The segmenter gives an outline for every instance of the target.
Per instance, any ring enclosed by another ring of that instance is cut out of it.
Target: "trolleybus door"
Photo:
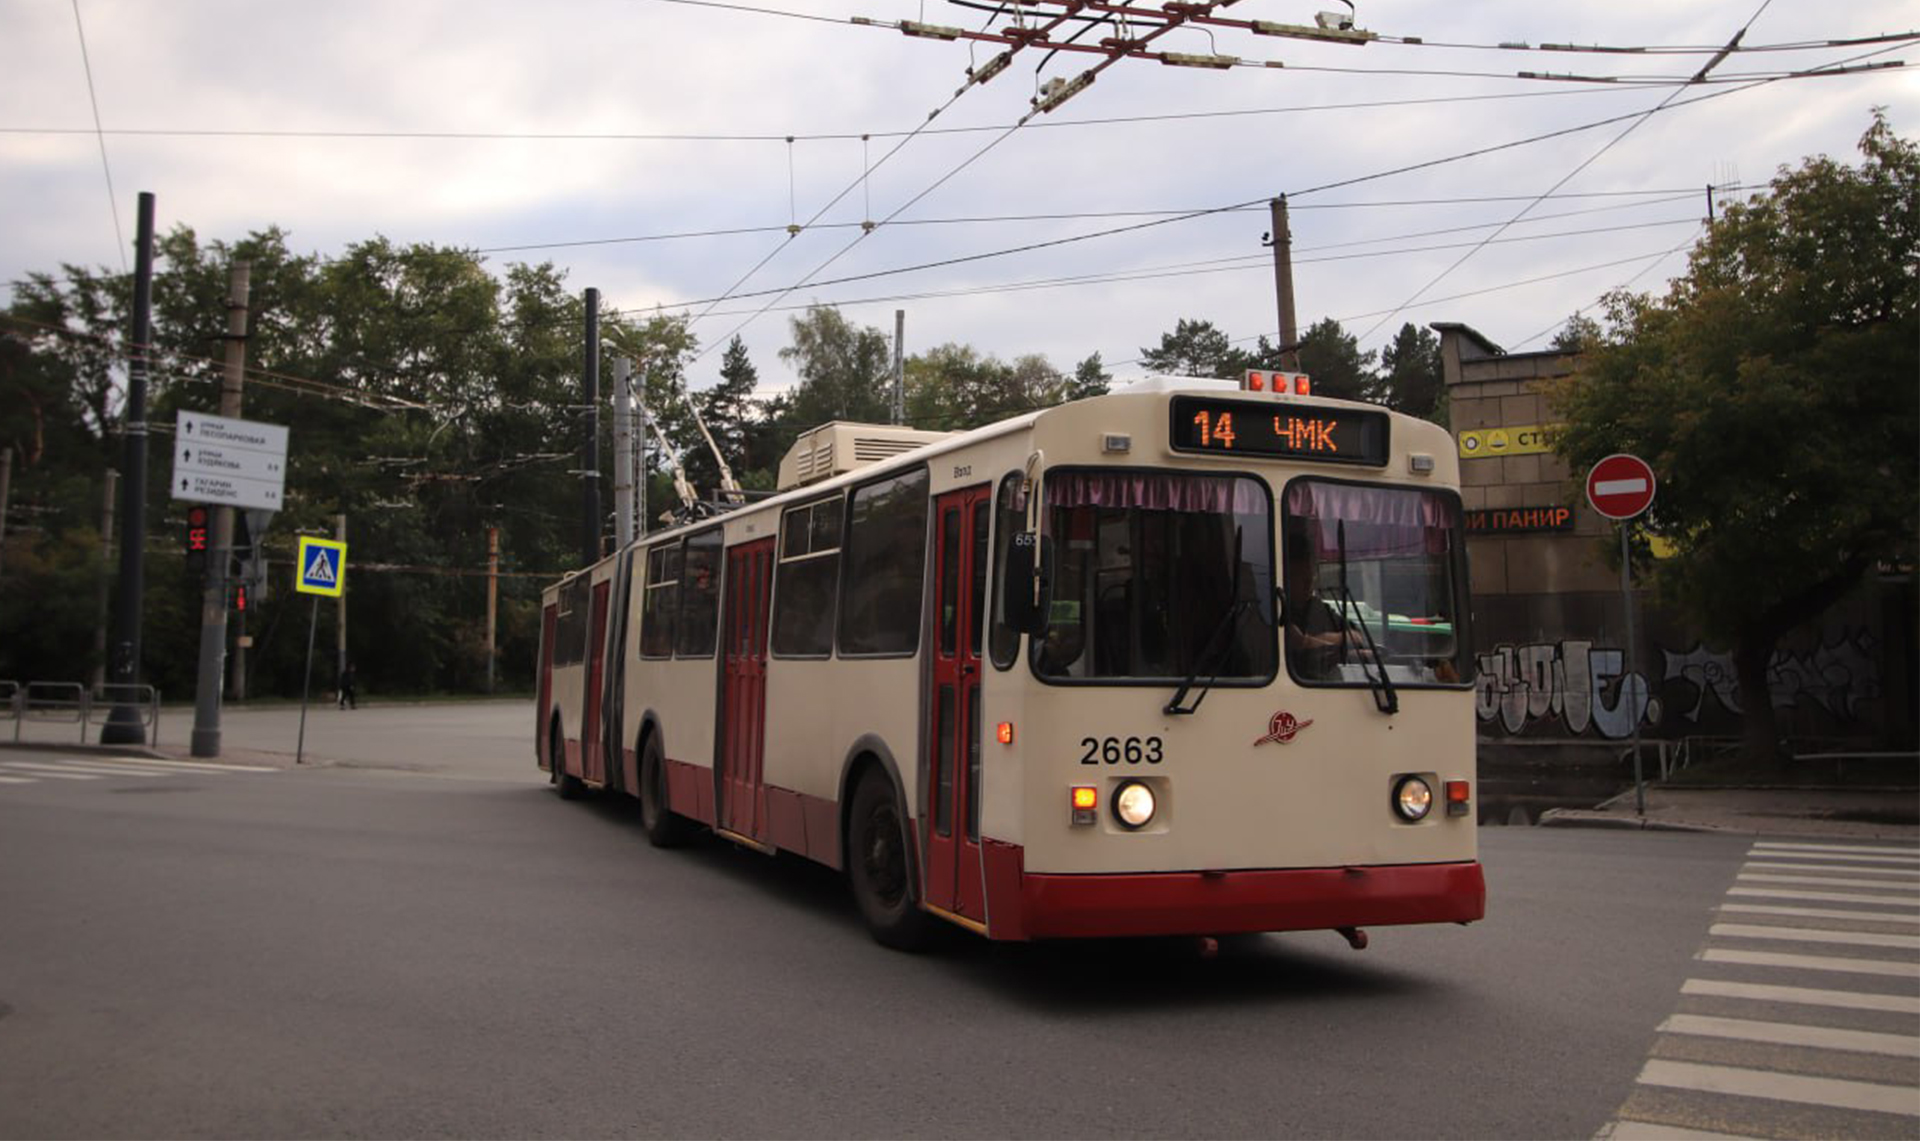
[[[928,699],[930,748],[925,815],[928,852],[926,894],[928,903],[971,919],[985,921],[979,833],[981,719],[979,645],[984,607],[988,555],[989,489],[984,485],[940,496],[936,501],[934,610],[933,619],[935,646]]]
[[[729,550],[725,582],[724,661],[721,737],[721,803],[717,817],[721,828],[751,839],[764,840],[766,816],[763,770],[766,673],[773,539],[734,546]]]
[[[585,710],[581,724],[582,778],[589,783],[602,784],[606,783],[606,759],[603,748],[604,733],[601,723],[603,682],[606,659],[606,629],[610,583],[603,581],[592,588],[591,618],[589,625],[589,666],[585,689]]]
[[[547,756],[551,741],[548,728],[550,724],[553,662],[556,650],[555,641],[558,605],[546,605],[543,610],[540,659],[539,685],[535,733],[536,747],[540,756],[545,757],[549,768],[563,772],[563,759]]]

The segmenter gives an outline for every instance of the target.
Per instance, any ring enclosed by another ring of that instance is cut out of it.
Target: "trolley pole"
[[[124,491],[118,591],[108,677],[115,686],[132,687],[139,681],[143,608],[147,445],[146,400],[151,314],[155,195],[142,191],[138,197],[138,217],[127,401],[123,419],[125,440]],[[129,689],[119,689],[121,697],[101,730],[103,744],[141,744],[147,739],[141,713]]]
[[[208,559],[203,590],[194,722],[190,742],[191,756],[218,757],[221,749],[221,702],[227,627],[228,570],[233,556],[234,508],[223,504],[213,511],[212,557]],[[231,266],[223,381],[219,404],[220,416],[237,418],[242,410],[242,392],[250,283],[250,263],[241,259]]]

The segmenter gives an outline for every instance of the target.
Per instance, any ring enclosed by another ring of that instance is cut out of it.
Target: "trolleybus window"
[[[1197,671],[1228,684],[1270,681],[1276,672],[1273,606],[1272,502],[1264,484],[1251,478],[1179,473],[1053,469],[1046,476],[1047,524],[1057,555],[1053,599],[1044,636],[1034,639],[1033,668],[1043,680],[1175,682]]]
[[[640,654],[643,658],[664,658],[671,655],[674,642],[674,623],[681,564],[681,551],[678,543],[654,547],[647,555],[647,573],[642,614]]]
[[[852,656],[911,655],[918,649],[928,504],[928,473],[922,468],[854,489],[850,498],[848,532],[840,608],[839,653]]]
[[[838,576],[842,498],[836,497],[788,510],[782,520],[780,558],[776,572],[774,610],[771,640],[773,654],[780,656],[827,656],[831,651],[834,623],[834,603]]]
[[[715,647],[723,535],[718,527],[688,537],[685,542],[680,585],[680,609],[675,649],[676,656],[684,658],[706,658],[712,656]]]
[[[1470,641],[1464,629],[1466,581],[1459,502],[1451,493],[1303,478],[1290,483],[1284,498],[1285,636],[1289,669],[1296,678],[1309,683],[1375,685],[1374,662],[1384,662],[1386,678],[1396,685],[1456,685],[1470,681]]]
[[[564,584],[558,593],[558,612],[555,629],[553,656],[554,666],[562,666],[576,664],[583,660],[586,636],[588,575],[582,574]]]

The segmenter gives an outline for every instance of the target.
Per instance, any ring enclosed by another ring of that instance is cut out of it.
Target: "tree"
[[[1920,243],[1920,147],[1897,137],[1878,113],[1859,145],[1865,161],[1851,168],[1822,155],[1776,175],[1768,191],[1726,210],[1692,251],[1687,270],[1660,299],[1622,293],[1607,298],[1607,330],[1553,395],[1564,426],[1555,446],[1577,472],[1614,451],[1630,451],[1651,462],[1662,484],[1646,528],[1671,542],[1676,554],[1651,567],[1659,594],[1697,622],[1709,639],[1731,646],[1742,699],[1746,753],[1756,762],[1777,759],[1777,731],[1766,671],[1781,638],[1850,593],[1876,565],[1913,560],[1920,501],[1913,469],[1920,447],[1919,283],[1911,260]]]
[[[1236,379],[1248,368],[1246,354],[1234,348],[1226,334],[1208,321],[1179,319],[1173,332],[1163,333],[1158,347],[1142,347],[1141,361],[1151,371],[1164,374],[1222,379]]]
[[[1438,422],[1443,393],[1442,363],[1438,336],[1431,330],[1409,323],[1404,324],[1392,340],[1381,352],[1380,394],[1391,409]]]
[[[890,418],[890,396],[886,383],[891,367],[891,341],[878,328],[852,325],[834,307],[812,306],[804,314],[790,319],[792,344],[779,352],[801,380],[793,395],[790,412],[794,434],[833,420],[884,422]]]
[[[1100,353],[1096,351],[1076,364],[1072,375],[1066,379],[1065,400],[1075,400],[1105,394],[1110,390],[1111,376],[1104,368]]]
[[[1599,322],[1581,313],[1574,313],[1556,333],[1549,345],[1550,349],[1562,352],[1579,352],[1600,341],[1604,332]]]
[[[1300,370],[1310,376],[1314,394],[1352,400],[1377,400],[1381,397],[1379,380],[1371,371],[1375,355],[1372,351],[1361,353],[1356,337],[1347,333],[1336,319],[1324,318],[1310,326],[1302,337],[1298,354]]]
[[[757,370],[750,360],[743,340],[736,334],[724,349],[720,370],[720,383],[697,394],[695,400],[708,429],[743,485],[751,470],[777,465],[779,457],[763,457],[750,455],[750,445],[754,442],[752,430],[760,416],[760,406],[753,394],[759,382]]]

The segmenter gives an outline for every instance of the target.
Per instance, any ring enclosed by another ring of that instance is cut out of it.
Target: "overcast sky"
[[[1754,185],[1818,152],[1849,160],[1876,104],[1905,136],[1920,131],[1920,46],[1904,43],[1732,54],[1711,74],[1727,80],[1838,64],[1908,60],[1908,68],[1741,86],[1529,82],[1514,72],[1685,78],[1709,55],[1539,52],[1443,45],[1717,46],[1749,22],[1746,49],[1915,31],[1920,11],[1892,0],[1615,0],[1604,3],[1358,1],[1358,27],[1427,44],[1332,45],[1234,32],[1169,34],[1156,47],[1286,64],[1212,71],[1124,59],[1059,109],[1009,134],[1041,82],[1080,73],[1099,57],[1027,49],[1003,75],[954,99],[970,61],[984,63],[998,48],[915,38],[846,21],[855,16],[985,28],[991,13],[945,0],[743,0],[739,7],[668,0],[333,0],[0,0],[0,281],[69,263],[119,268],[133,239],[136,193],[156,193],[158,224],[229,241],[277,224],[297,251],[329,255],[372,235],[486,251],[489,265],[549,260],[616,309],[691,308],[706,355],[691,369],[695,388],[714,383],[724,340],[738,328],[769,385],[791,379],[778,358],[793,306],[824,302],[891,334],[894,309],[905,309],[909,352],[952,340],[1004,358],[1042,352],[1063,370],[1096,350],[1117,374],[1180,318],[1208,317],[1238,340],[1277,332],[1265,205],[1023,252],[841,284],[825,282],[1135,225],[1161,215],[1290,196],[1300,326],[1331,315],[1375,350],[1404,322],[1463,321],[1509,349],[1540,348],[1567,316],[1621,284],[1654,291],[1681,268],[1714,184]],[[1306,25],[1334,0],[1240,0],[1221,15]],[[1395,169],[1623,116],[1611,124],[1394,175]],[[843,189],[848,193],[796,238],[783,227],[812,220]],[[794,290],[707,304],[739,284],[738,291]]]

